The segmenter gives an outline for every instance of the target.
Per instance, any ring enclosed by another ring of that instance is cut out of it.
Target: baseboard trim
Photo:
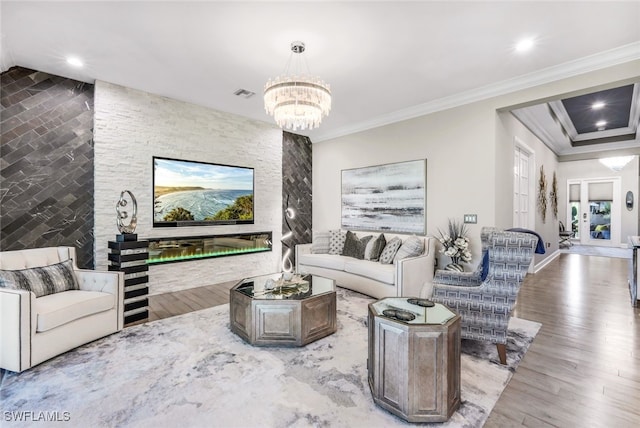
[[[555,259],[561,254],[559,250],[555,250],[551,255],[539,263],[535,265],[534,270],[534,274],[540,271]]]

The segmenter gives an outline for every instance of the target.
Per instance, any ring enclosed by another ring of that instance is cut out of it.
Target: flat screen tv
[[[162,227],[241,224],[254,224],[254,168],[157,157],[153,157],[153,176],[154,206],[153,227]]]

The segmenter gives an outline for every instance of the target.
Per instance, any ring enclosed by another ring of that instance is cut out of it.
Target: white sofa
[[[80,290],[69,290],[38,297],[31,291],[10,289],[0,287],[0,368],[16,372],[21,372],[55,356],[89,342],[121,330],[123,326],[123,299],[124,277],[122,272],[102,272],[77,269],[74,247],[49,247],[45,248],[0,252],[0,270],[20,270],[30,268],[48,266],[71,259]]]
[[[299,244],[295,246],[296,264],[296,272],[314,274],[335,280],[338,286],[356,291],[376,298],[404,296],[409,297],[418,297],[425,282],[432,281],[434,275],[435,255],[435,245],[436,239],[432,237],[424,237],[424,250],[423,255],[397,260],[392,264],[383,264],[376,261],[362,260],[342,255],[322,254],[312,254],[312,244]],[[402,235],[385,234],[385,236],[397,236],[402,237]]]

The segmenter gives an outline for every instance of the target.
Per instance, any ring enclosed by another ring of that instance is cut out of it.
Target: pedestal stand
[[[137,241],[137,234],[121,234],[116,236],[116,241],[108,241],[109,252],[108,257],[110,264],[108,268],[109,271],[119,271],[124,272],[124,325],[148,319],[148,266],[147,262],[148,256],[148,241]]]

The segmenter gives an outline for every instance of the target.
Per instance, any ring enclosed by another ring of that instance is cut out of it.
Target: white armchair
[[[71,259],[79,289],[64,291],[37,297],[34,292],[0,287],[0,368],[16,372],[21,372],[51,358],[81,345],[121,330],[123,326],[124,277],[122,272],[102,272],[77,269],[74,247],[50,247],[45,248],[0,252],[0,269],[9,271],[48,266]]]

